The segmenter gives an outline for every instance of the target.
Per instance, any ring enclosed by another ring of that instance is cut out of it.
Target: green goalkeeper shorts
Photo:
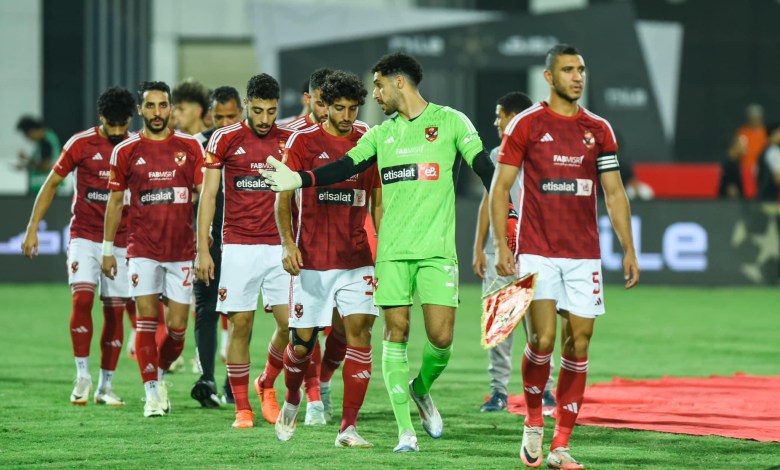
[[[376,305],[382,307],[409,305],[413,304],[413,297],[416,290],[421,304],[428,304],[457,307],[459,302],[458,289],[458,281],[459,277],[457,260],[438,258],[419,260],[398,260],[377,262],[375,270],[376,288],[374,296]]]

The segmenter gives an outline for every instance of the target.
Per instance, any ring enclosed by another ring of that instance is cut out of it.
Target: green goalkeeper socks
[[[433,383],[441,374],[448,364],[451,354],[452,346],[442,349],[436,347],[427,340],[423,352],[423,356],[422,363],[419,374],[413,384],[415,393],[421,395],[428,394]]]
[[[383,352],[382,361],[383,377],[389,396],[398,427],[399,436],[406,430],[413,430],[410,414],[408,385],[409,377],[409,367],[407,353],[407,343],[400,343],[383,341]]]

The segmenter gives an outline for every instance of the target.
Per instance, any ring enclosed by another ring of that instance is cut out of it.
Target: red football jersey
[[[162,262],[188,261],[194,259],[194,242],[192,194],[195,187],[202,184],[204,155],[202,147],[193,136],[176,131],[162,141],[149,140],[140,134],[131,137],[115,147],[111,157],[111,171],[109,188],[114,191],[130,189],[130,212],[128,258],[147,258]]]
[[[299,245],[305,269],[317,270],[350,269],[373,265],[372,254],[364,226],[372,189],[382,187],[376,165],[342,182],[327,186],[306,188],[302,190]],[[310,170],[337,160],[353,147],[365,132],[354,126],[353,131],[348,137],[337,137],[326,132],[320,124],[293,134],[288,143],[288,166],[294,170]]]
[[[71,238],[80,238],[100,243],[103,239],[104,215],[110,192],[108,185],[110,170],[110,160],[114,145],[99,133],[99,126],[75,134],[67,141],[58,160],[52,170],[63,178],[73,171],[75,188],[71,210],[73,215],[70,227]],[[114,243],[118,247],[127,247],[127,209],[125,206]]]
[[[241,122],[215,131],[208,143],[206,167],[210,169],[223,169],[223,189],[225,197],[225,209],[223,231],[223,244],[258,244],[279,245],[280,241],[274,215],[275,194],[260,175],[258,170],[274,168],[265,162],[270,155],[282,161],[284,148],[292,131],[274,125],[266,136],[258,136],[243,120]]]
[[[542,101],[514,117],[505,130],[497,162],[520,167],[521,196],[516,208],[519,214],[518,233],[518,253],[560,258],[587,259],[600,259],[600,251],[597,224],[596,202],[597,178],[601,172],[618,170],[616,138],[608,121],[580,107],[576,116],[568,117],[556,114]]]

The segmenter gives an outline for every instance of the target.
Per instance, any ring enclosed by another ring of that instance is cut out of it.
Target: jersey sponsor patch
[[[110,191],[106,189],[87,188],[85,195],[85,199],[90,203],[105,204],[107,203],[109,199]]]
[[[400,165],[383,168],[381,171],[382,180],[383,184],[388,184],[403,181],[426,180],[439,180],[439,163],[420,163],[414,164]]]
[[[317,200],[318,204],[330,204],[363,207],[366,205],[366,191],[362,189],[345,189],[323,188],[317,188]]]
[[[141,205],[168,204],[183,204],[189,202],[189,190],[185,187],[172,187],[170,188],[161,188],[143,191],[140,192],[139,199]]]
[[[543,179],[541,182],[541,192],[544,194],[566,195],[581,196],[590,196],[593,192],[593,182],[589,179]]]
[[[243,176],[238,176],[234,177],[234,189],[237,191],[269,191],[271,190],[270,186],[266,184],[264,179],[260,176],[245,175]]]

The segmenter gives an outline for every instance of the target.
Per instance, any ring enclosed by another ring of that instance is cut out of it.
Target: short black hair
[[[384,55],[371,69],[372,73],[380,73],[385,76],[397,74],[403,74],[412,82],[414,86],[419,86],[423,78],[423,70],[421,64],[413,57],[404,53],[399,52],[395,53]]]
[[[137,95],[138,104],[141,105],[144,100],[144,93],[152,90],[165,92],[170,100],[171,93],[170,88],[165,82],[157,81],[144,81],[139,84]]]
[[[270,99],[279,99],[280,95],[280,88],[276,79],[269,75],[264,73],[251,77],[247,85],[247,99],[250,100],[256,98],[265,100]]]
[[[200,105],[202,109],[201,118],[205,115],[209,107],[209,90],[201,83],[192,79],[186,79],[174,87],[171,98],[172,104],[176,105],[181,102],[188,102]]]
[[[546,53],[545,68],[548,70],[552,70],[553,67],[558,56],[563,55],[582,55],[575,47],[565,43],[561,43],[554,46]]]
[[[301,94],[305,94],[309,92],[309,87],[310,79],[307,78],[307,79],[302,82],[300,90]]]
[[[28,115],[23,116],[17,121],[16,128],[18,130],[25,134],[33,130],[43,128],[44,126],[43,122],[39,119]]]
[[[101,94],[97,101],[97,111],[98,115],[103,117],[111,125],[124,125],[133,116],[135,109],[135,101],[131,92],[123,87],[114,86],[108,89]]]
[[[329,75],[333,73],[333,70],[328,68],[319,68],[313,72],[310,76],[308,84],[308,92],[312,92],[318,89],[322,90],[321,89]]]
[[[239,93],[236,89],[230,86],[222,86],[217,88],[212,92],[210,101],[213,102],[215,101],[222,104],[225,104],[234,99],[239,108],[243,107],[242,106]]]
[[[365,98],[368,92],[359,77],[352,73],[341,71],[336,71],[329,75],[321,89],[321,96],[323,101],[329,105],[341,98],[357,101],[360,106],[365,105]]]
[[[501,106],[505,114],[513,113],[518,114],[532,105],[532,101],[527,94],[520,92],[510,92],[498,99],[496,104]]]

